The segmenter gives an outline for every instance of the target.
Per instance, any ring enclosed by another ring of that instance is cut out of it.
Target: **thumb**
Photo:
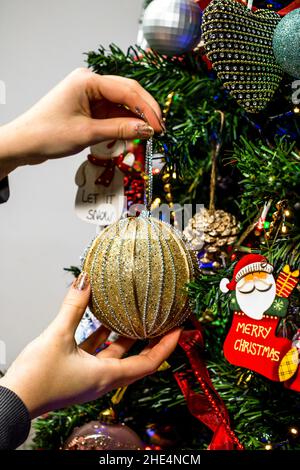
[[[90,286],[89,278],[88,273],[82,272],[78,277],[73,283],[66,296],[63,302],[60,310],[58,315],[54,321],[52,326],[57,326],[65,332],[74,335],[80,321],[85,311],[89,301],[91,291]]]
[[[99,119],[90,119],[90,123],[92,132],[92,136],[95,142],[98,142],[102,140],[117,139],[125,140],[129,140],[137,138],[144,139],[148,139],[154,135],[154,130],[149,124],[142,120],[134,118],[126,117],[117,117],[119,118]]]

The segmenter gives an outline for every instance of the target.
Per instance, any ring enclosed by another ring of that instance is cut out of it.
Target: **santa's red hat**
[[[250,254],[245,256],[240,260],[239,260],[234,269],[233,278],[230,282],[229,279],[223,278],[220,283],[220,288],[223,293],[226,293],[230,290],[235,290],[236,285],[241,278],[250,273],[256,272],[260,272],[273,273],[273,265],[269,264],[267,260],[264,256],[257,254]]]

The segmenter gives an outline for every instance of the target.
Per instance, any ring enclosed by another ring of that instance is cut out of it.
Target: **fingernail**
[[[141,118],[141,119],[146,120],[145,117],[145,115],[139,107],[135,107],[136,114]]]
[[[135,130],[138,137],[144,138],[148,138],[153,136],[154,134],[154,129],[150,126],[145,123],[146,124],[144,124],[140,123],[142,124],[138,124],[135,126]]]
[[[89,285],[89,276],[86,272],[82,272],[74,282],[73,284],[73,288],[79,291],[82,291],[86,289]]]

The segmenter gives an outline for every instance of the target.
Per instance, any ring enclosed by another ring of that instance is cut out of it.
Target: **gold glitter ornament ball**
[[[193,258],[179,233],[169,225],[154,218],[140,216],[122,219],[106,228],[94,241],[88,252],[82,269],[89,274],[92,292],[90,307],[93,314],[107,327],[124,336],[132,338],[152,338],[163,334],[184,321],[190,313],[186,285],[193,279],[195,266]]]

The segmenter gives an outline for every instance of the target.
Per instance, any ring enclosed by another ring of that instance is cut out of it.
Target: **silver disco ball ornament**
[[[143,24],[143,33],[150,47],[160,53],[168,56],[179,55],[191,50],[199,43],[201,35],[201,31],[202,11],[198,5],[194,0],[153,0],[146,9],[144,13]]]

